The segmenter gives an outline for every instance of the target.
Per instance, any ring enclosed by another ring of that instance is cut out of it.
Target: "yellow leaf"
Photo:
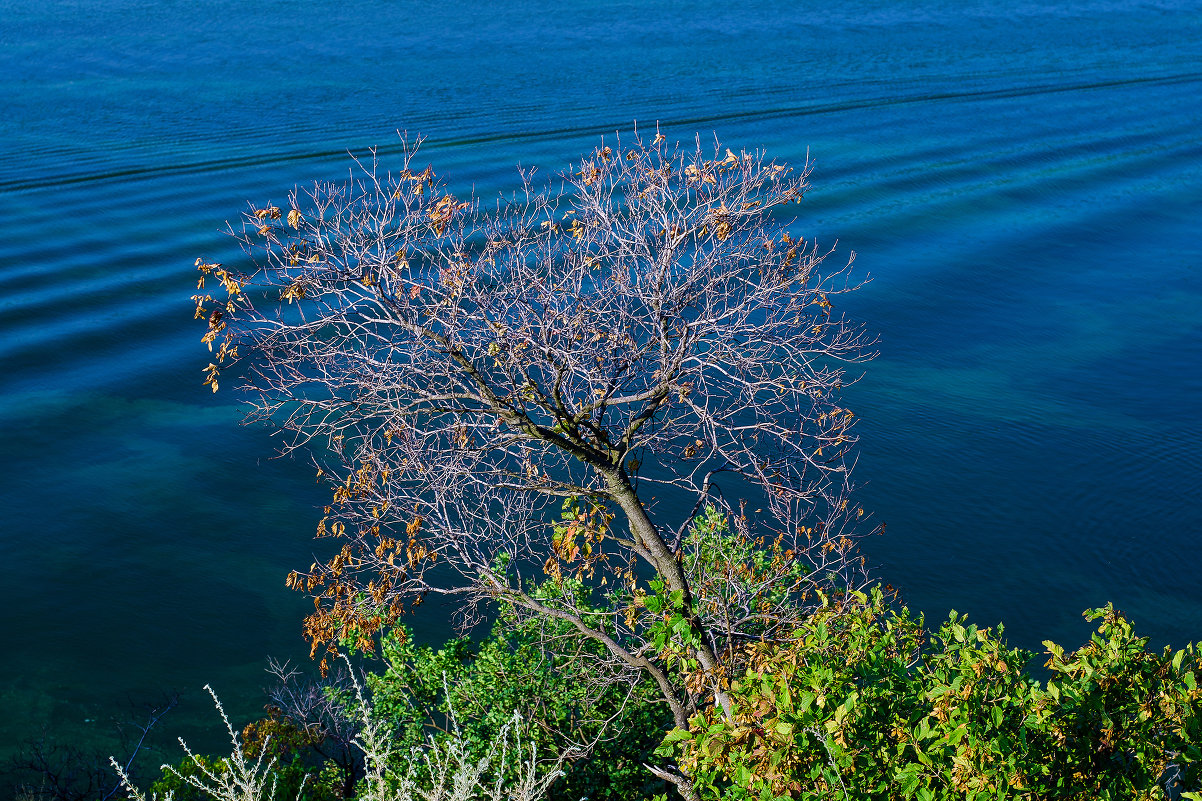
[[[298,209],[292,209],[289,213],[287,218],[288,224],[292,226],[294,229],[298,229],[302,221],[303,223],[303,218]]]

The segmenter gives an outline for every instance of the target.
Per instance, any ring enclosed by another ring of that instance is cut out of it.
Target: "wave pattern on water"
[[[940,618],[952,605],[988,625],[1002,618],[1018,643],[1080,638],[1079,609],[1113,599],[1158,641],[1202,639],[1199,470],[1202,466],[1202,252],[1196,221],[1202,218],[1202,21],[1188,3],[1086,2],[1045,7],[929,2],[883,8],[865,1],[787,11],[772,3],[678,7],[505,4],[484,14],[433,3],[316,7],[296,16],[265,5],[0,1],[0,20],[16,20],[0,54],[0,143],[0,417],[6,527],[0,538],[0,629],[10,633],[0,685],[10,720],[0,722],[0,743],[15,743],[30,719],[86,739],[88,718],[129,694],[213,680],[244,715],[256,711],[263,655],[304,655],[297,622],[307,603],[280,587],[286,570],[312,562],[314,509],[326,499],[306,464],[267,460],[272,442],[261,429],[238,429],[237,397],[205,395],[200,370],[208,360],[191,313],[195,257],[242,258],[222,229],[251,199],[281,199],[293,185],[348,175],[348,151],[396,157],[395,127],[429,135],[424,154],[449,179],[487,195],[511,185],[518,162],[553,173],[613,131],[663,129],[687,142],[698,132],[797,164],[811,154],[818,165],[796,226],[808,238],[858,251],[857,265],[874,280],[844,306],[881,335],[882,356],[847,395],[862,422],[861,498],[891,534],[868,543],[869,556],[914,605]],[[427,640],[446,636],[445,617],[415,620]]]
[[[728,123],[773,120],[913,104],[1026,98],[1055,93],[1093,91],[1145,85],[1196,85],[1202,83],[1202,72],[1185,73],[1063,84],[1040,84],[957,92],[953,91],[922,93],[903,96],[887,95],[852,101],[776,106],[725,113],[659,119],[661,125],[671,129],[705,127]],[[42,175],[35,179],[5,178],[0,171],[0,192],[16,192],[59,188],[77,184],[151,179],[171,175],[192,175],[280,164],[294,165],[311,160],[327,160],[348,155],[345,149],[273,152],[266,148],[253,155],[148,166],[131,166],[103,171],[85,169],[77,172]],[[623,119],[568,128],[553,128],[534,132],[522,131],[427,141],[427,148],[460,147],[523,141],[541,141],[579,138],[587,135],[628,129],[632,121]],[[64,159],[68,154],[52,152],[26,154],[40,156],[38,160],[54,164]],[[385,144],[372,147],[381,157],[401,152],[400,144]],[[30,172],[29,167],[17,166],[20,172]]]

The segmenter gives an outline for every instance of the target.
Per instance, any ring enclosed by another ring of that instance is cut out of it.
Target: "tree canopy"
[[[266,420],[283,432],[283,451],[310,450],[335,489],[318,532],[346,540],[334,557],[290,576],[289,583],[314,595],[317,606],[305,625],[316,649],[349,637],[363,641],[430,594],[459,599],[464,610],[500,599],[523,613],[558,619],[605,647],[607,683],[654,678],[679,727],[708,699],[726,708],[724,679],[739,641],[785,637],[822,599],[863,583],[863,564],[854,547],[860,510],[850,499],[854,414],[839,403],[848,365],[872,358],[872,338],[835,309],[840,295],[858,288],[847,261],[796,234],[787,213],[807,191],[810,164],[792,168],[756,153],[635,136],[604,143],[549,183],[522,172],[516,193],[493,201],[456,197],[429,166],[419,167],[417,142],[405,142],[396,165],[360,159],[348,182],[323,182],[289,196],[289,207],[253,207],[232,231],[248,254],[237,268],[201,261],[197,316],[208,322],[208,385],[235,362],[252,399],[252,419]],[[548,579],[586,581],[606,602],[582,599],[582,593],[535,591]],[[203,291],[216,278],[225,294]]]

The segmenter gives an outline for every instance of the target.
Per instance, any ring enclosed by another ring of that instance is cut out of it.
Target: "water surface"
[[[847,398],[862,420],[861,500],[889,530],[868,544],[871,559],[911,604],[941,618],[951,606],[988,625],[1004,619],[1014,642],[1035,648],[1047,636],[1072,644],[1086,635],[1079,611],[1112,600],[1159,643],[1202,639],[1199,487],[1202,371],[1202,14],[1192,2],[824,4],[810,3],[507,3],[468,8],[442,3],[35,2],[0,0],[0,445],[5,523],[0,538],[0,751],[45,726],[55,737],[87,742],[124,701],[179,687],[192,701],[167,727],[195,738],[209,724],[197,688],[211,681],[243,718],[259,708],[264,655],[305,657],[298,623],[308,604],[282,587],[284,574],[311,561],[316,508],[326,498],[306,464],[274,460],[268,431],[238,427],[237,396],[200,386],[207,358],[191,315],[194,258],[238,259],[221,226],[249,202],[281,202],[294,184],[347,174],[347,151],[378,144],[387,160],[399,128],[427,136],[426,157],[457,186],[491,194],[511,184],[517,163],[555,172],[606,134],[659,124],[671,138],[712,137],[794,162],[815,156],[814,188],[801,208],[797,232],[850,251],[871,282],[847,307],[881,334],[881,354]],[[445,637],[446,621],[436,613],[414,620],[425,638]]]

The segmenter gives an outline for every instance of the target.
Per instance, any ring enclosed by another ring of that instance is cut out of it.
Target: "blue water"
[[[274,460],[268,431],[238,426],[238,396],[201,387],[206,356],[191,311],[195,258],[238,259],[221,226],[252,202],[281,202],[294,184],[347,174],[347,151],[379,144],[386,160],[400,128],[427,136],[426,158],[457,187],[490,195],[512,183],[517,163],[555,172],[613,130],[660,125],[671,138],[711,137],[796,162],[815,156],[814,188],[799,212],[798,233],[856,252],[861,273],[873,279],[845,308],[880,333],[881,355],[847,397],[861,419],[860,499],[888,529],[867,543],[870,559],[911,605],[940,617],[953,606],[986,625],[1005,620],[1013,641],[1036,649],[1046,636],[1071,644],[1086,636],[1080,610],[1112,600],[1159,643],[1202,639],[1202,497],[1202,12],[1196,2],[983,3],[506,3],[467,8],[445,3],[44,2],[0,0],[0,585],[0,751],[44,727],[59,738],[90,742],[126,699],[178,687],[196,701],[165,726],[196,739],[209,724],[197,688],[210,681],[243,717],[260,706],[264,655],[305,657],[298,623],[309,604],[283,587],[283,575],[312,561],[315,507],[327,497],[304,463]],[[446,634],[438,610],[414,621],[426,638]]]

